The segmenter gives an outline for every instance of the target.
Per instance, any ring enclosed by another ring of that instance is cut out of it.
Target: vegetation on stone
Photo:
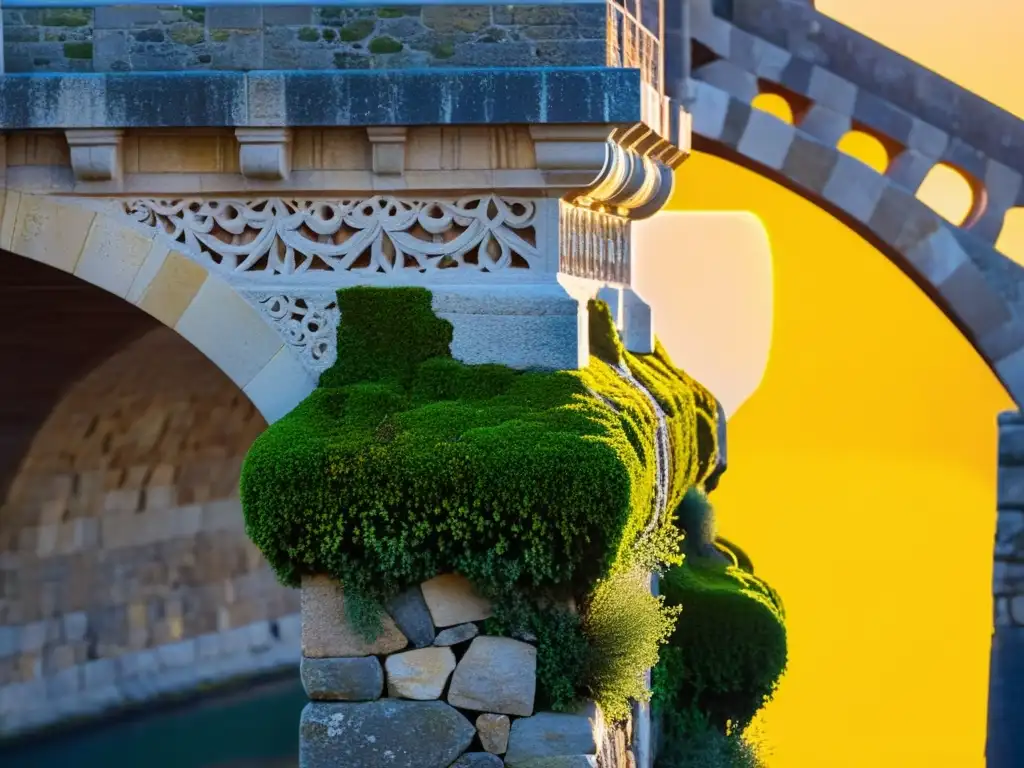
[[[66,42],[63,46],[64,56],[69,59],[93,59],[93,42]]]
[[[363,40],[371,34],[375,27],[375,22],[371,19],[357,19],[340,28],[339,33],[339,40],[346,42],[355,42]]]
[[[382,35],[371,40],[368,45],[368,50],[374,54],[387,54],[400,52],[403,48],[403,44],[394,38],[386,35]]]

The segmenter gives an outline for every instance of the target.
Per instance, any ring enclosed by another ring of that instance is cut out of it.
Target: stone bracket
[[[291,167],[291,130],[287,128],[267,128],[239,127],[235,132],[239,147],[239,164],[242,175],[251,179],[270,181],[278,181],[288,179]]]
[[[406,151],[407,128],[403,126],[374,126],[365,128],[372,147],[372,169],[374,174],[381,175],[404,175]]]
[[[124,131],[120,129],[66,129],[65,134],[70,151],[71,166],[76,180],[89,182],[100,181],[117,181],[121,179],[123,166],[122,160]]]

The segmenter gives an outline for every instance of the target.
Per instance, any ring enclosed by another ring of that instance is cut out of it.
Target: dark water
[[[299,714],[307,700],[296,674],[285,679],[254,684],[227,694],[218,694],[101,724],[93,724],[37,737],[28,742],[0,747],[0,767],[14,768],[297,768]]]

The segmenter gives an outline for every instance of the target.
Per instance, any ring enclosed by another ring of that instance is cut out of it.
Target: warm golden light
[[[965,222],[974,205],[974,194],[969,183],[960,172],[945,164],[940,163],[931,169],[917,193],[917,198],[950,222],[959,226]]]
[[[771,93],[761,93],[753,99],[751,103],[753,107],[766,112],[789,124],[794,123],[794,117],[792,109],[788,101],[783,97],[777,94]]]
[[[839,150],[854,157],[878,172],[884,174],[889,164],[890,159],[888,153],[883,145],[877,138],[861,131],[854,130],[844,135],[836,145]]]
[[[996,414],[1012,403],[975,351],[921,291],[872,247],[819,208],[751,172],[710,156],[695,155],[682,167],[671,209],[755,211],[770,234],[775,315],[770,354],[764,381],[730,421],[729,468],[714,496],[723,534],[748,549],[760,573],[780,591],[787,605],[791,666],[775,699],[759,723],[772,751],[771,768],[979,768],[983,767],[991,609],[991,568],[994,531]],[[663,321],[657,328],[670,345],[689,330]],[[703,320],[704,329],[730,317],[726,310]],[[719,350],[725,361],[745,350],[739,345]],[[659,279],[674,280],[668,264]],[[688,250],[674,245],[684,260]]]
[[[1018,207],[1007,212],[1001,232],[996,244],[996,248],[1019,264],[1024,265],[1024,208]]]

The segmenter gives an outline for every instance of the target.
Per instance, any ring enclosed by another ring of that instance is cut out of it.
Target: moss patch
[[[229,31],[221,29],[215,29],[210,31],[210,38],[212,42],[222,43],[228,41],[231,35]]]
[[[431,50],[431,53],[434,58],[440,60],[451,59],[455,54],[455,48],[453,43],[449,42],[444,42],[434,45]]]
[[[169,33],[172,40],[180,44],[190,46],[202,43],[205,37],[203,28],[196,25],[188,24],[186,25],[179,25],[172,28]]]
[[[307,42],[317,42],[320,38],[320,32],[316,28],[310,27],[303,27],[298,31],[297,36],[300,41]]]
[[[432,315],[429,293],[422,290],[353,288],[338,293],[343,320],[338,332],[338,363],[321,377],[320,386],[290,414],[273,425],[253,444],[243,467],[241,493],[248,531],[285,583],[296,584],[303,573],[328,573],[353,589],[379,598],[448,570],[460,571],[490,593],[573,583],[583,590],[618,566],[630,566],[653,507],[655,417],[643,396],[599,358],[584,370],[544,373],[515,371],[501,366],[467,366],[450,358],[451,324]],[[698,477],[694,395],[686,382],[664,357],[625,355],[635,376],[649,382],[669,417],[673,452],[670,510]],[[670,560],[679,538],[669,518],[660,529],[657,547]]]
[[[79,27],[91,25],[93,17],[91,10],[83,8],[66,8],[64,9],[50,9],[43,12],[40,24],[43,26],[56,27]]]
[[[64,56],[69,59],[87,60],[93,58],[93,42],[66,42],[63,46]]]
[[[688,557],[683,565],[670,569],[663,578],[661,588],[668,604],[682,607],[682,614],[659,665],[657,695],[662,711],[696,711],[702,713],[721,732],[744,729],[757,712],[771,697],[787,663],[787,644],[784,609],[775,591],[760,579],[737,567],[714,560]]]
[[[390,54],[400,52],[403,48],[403,44],[394,38],[386,35],[372,38],[368,45],[368,50],[374,54]]]
[[[357,19],[340,28],[339,35],[340,40],[347,42],[354,42],[363,40],[371,34],[375,27],[375,21],[371,19]]]

